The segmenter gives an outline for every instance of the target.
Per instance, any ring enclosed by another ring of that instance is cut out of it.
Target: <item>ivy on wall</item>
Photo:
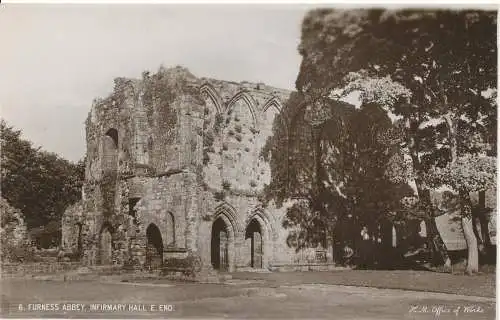
[[[144,85],[143,90],[143,95],[142,100],[145,108],[149,126],[153,128],[158,127],[167,130],[164,132],[170,132],[177,126],[178,116],[173,104],[176,98],[186,85],[185,79],[179,79],[177,73],[167,72],[169,71],[161,66],[159,70],[156,74],[150,76],[149,74],[145,75],[143,81]],[[166,139],[164,143],[174,143],[175,134],[167,134],[162,138]],[[155,124],[155,116],[158,122],[159,123]]]
[[[103,214],[108,217],[113,215],[114,211],[115,203],[116,192],[117,176],[117,171],[104,171],[101,182],[101,189],[103,200]]]

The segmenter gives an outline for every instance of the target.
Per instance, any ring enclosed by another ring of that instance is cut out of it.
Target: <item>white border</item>
[[[379,7],[403,7],[407,8],[414,7],[434,7],[461,8],[482,7],[486,6],[492,9],[499,9],[499,2],[494,0],[470,1],[456,1],[447,0],[436,1],[428,0],[416,1],[386,0],[382,1],[372,0],[359,0],[343,1],[321,0],[228,0],[137,0],[65,0],[42,0],[38,1],[34,0],[5,0],[1,3],[8,4],[103,4],[262,4],[297,4],[310,6],[325,5],[332,5],[344,7],[376,6]]]

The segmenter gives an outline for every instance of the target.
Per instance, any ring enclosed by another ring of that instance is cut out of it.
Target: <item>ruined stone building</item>
[[[273,132],[273,123],[292,93],[259,83],[239,83],[201,78],[197,78],[184,68],[177,67],[170,69],[161,69],[155,74],[144,73],[142,79],[115,79],[115,88],[107,98],[94,101],[86,122],[86,140],[87,144],[85,180],[82,192],[82,201],[67,209],[62,220],[62,246],[65,251],[82,252],[83,263],[90,265],[121,265],[128,263],[145,266],[159,264],[171,258],[198,257],[204,268],[232,271],[253,268],[279,269],[286,268],[327,268],[333,265],[332,235],[327,233],[315,247],[297,251],[287,244],[288,236],[293,230],[283,228],[287,205],[279,208],[271,202],[264,206],[262,199],[264,188],[270,181],[271,169],[263,148],[267,139]],[[465,249],[465,241],[459,227],[449,223],[451,215],[444,215],[435,219],[444,241],[453,250]],[[488,196],[491,208],[496,208],[495,191]],[[392,227],[387,234],[389,246],[394,245],[392,238],[395,232]],[[397,240],[403,235],[398,231]]]
[[[332,263],[331,241],[327,239],[317,247],[298,251],[287,246],[287,231],[281,226],[286,210],[270,204],[264,208],[260,199],[264,186],[270,179],[270,167],[261,153],[267,138],[272,134],[273,121],[289,97],[290,92],[260,84],[243,82],[239,83],[194,77],[187,69],[177,67],[170,69],[162,69],[155,75],[144,73],[142,79],[116,79],[114,91],[109,97],[94,101],[86,122],[86,166],[82,202],[67,210],[63,218],[63,247],[67,250],[82,249],[84,263],[88,265],[121,265],[130,260],[142,265],[194,255],[200,258],[204,267],[232,271],[247,268],[280,268],[285,266],[328,265]]]

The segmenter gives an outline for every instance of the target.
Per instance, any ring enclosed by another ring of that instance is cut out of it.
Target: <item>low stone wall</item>
[[[8,263],[2,264],[0,267],[0,274],[2,278],[20,277],[28,275],[45,274],[50,274],[69,271],[78,269],[82,264],[78,262],[67,262],[45,263],[41,263],[26,263],[22,264]]]

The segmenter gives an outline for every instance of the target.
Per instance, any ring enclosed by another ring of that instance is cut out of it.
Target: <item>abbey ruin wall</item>
[[[271,170],[262,151],[267,139],[273,132],[273,122],[290,95],[289,91],[258,84],[243,82],[239,83],[194,77],[186,68],[177,67],[169,69],[162,68],[155,74],[144,73],[142,80],[116,78],[114,92],[105,99],[95,100],[86,122],[87,155],[82,205],[83,215],[71,214],[65,218],[66,224],[81,223],[80,242],[62,239],[67,243],[81,243],[84,261],[88,264],[123,264],[131,260],[143,265],[152,259],[149,246],[161,260],[194,254],[201,258],[204,266],[216,266],[223,263],[230,270],[258,265],[264,267],[316,261],[315,251],[297,253],[286,245],[287,231],[281,225],[286,208],[277,208],[272,204],[264,206],[261,199],[265,186],[270,182]],[[320,258],[321,262],[332,259],[329,255]],[[73,232],[65,237],[76,237]]]

